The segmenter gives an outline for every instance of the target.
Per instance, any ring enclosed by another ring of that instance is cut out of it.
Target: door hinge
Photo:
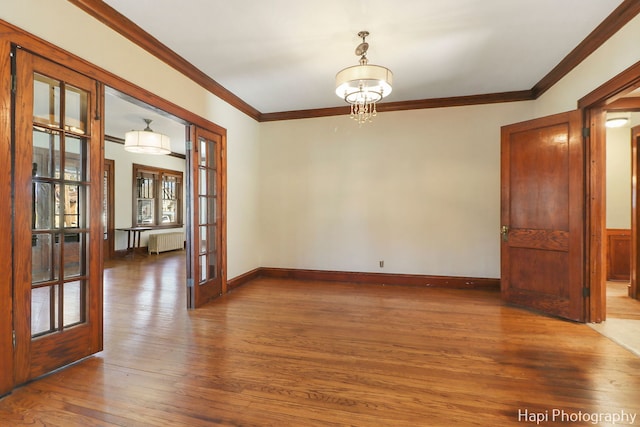
[[[583,297],[590,297],[590,288],[584,287],[583,290]]]
[[[582,133],[583,137],[589,137],[590,135],[590,129],[589,127],[585,127],[582,129]]]
[[[194,287],[194,282],[193,278],[188,278],[187,281],[187,287]]]
[[[12,332],[12,343],[14,350],[16,347],[16,333],[14,329]]]
[[[14,73],[11,77],[11,92],[14,93],[16,92],[17,88],[17,77]]]
[[[186,148],[187,150],[191,150],[192,148],[192,143],[189,139],[189,141],[186,141]]]

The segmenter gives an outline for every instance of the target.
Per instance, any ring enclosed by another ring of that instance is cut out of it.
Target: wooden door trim
[[[584,127],[589,131],[585,133],[585,235],[585,257],[584,268],[585,288],[589,290],[586,300],[586,321],[599,323],[606,320],[606,184],[605,155],[606,151],[604,142],[606,138],[605,113],[601,108],[588,108],[584,110]]]
[[[5,237],[0,240],[0,269],[3,273],[0,277],[0,367],[0,396],[10,392],[14,386],[13,369],[14,352],[12,340],[13,320],[12,267],[13,263],[12,240],[6,236],[12,236],[12,208],[0,209],[0,235]],[[11,97],[8,89],[11,85],[11,46],[8,40],[0,38],[0,87],[4,89],[0,93],[0,199],[6,202],[12,200],[11,159],[12,136],[11,119]]]
[[[588,130],[586,160],[588,165],[586,180],[586,213],[588,237],[585,247],[586,251],[585,265],[587,286],[590,290],[589,322],[600,322],[606,320],[606,273],[602,267],[605,261],[605,252],[604,243],[606,230],[605,177],[606,179],[605,158],[606,134],[606,110],[622,97],[636,88],[640,87],[640,60],[577,101],[579,106],[585,110],[585,126]],[[632,260],[637,257],[638,247],[632,243]],[[634,297],[639,297],[637,283]]]
[[[221,212],[219,231],[220,235],[221,267],[222,294],[228,293],[227,274],[227,191],[227,138],[226,133],[220,134],[220,169],[219,175],[220,183],[220,214]]]
[[[17,241],[31,240],[31,230],[30,219],[16,214],[12,241],[14,256],[13,269],[15,278],[13,313],[28,313],[27,320],[18,315],[14,317],[13,333],[16,337],[14,352],[14,379],[18,385],[29,379],[30,371],[31,338],[30,315],[31,311],[30,298],[31,289],[26,285],[19,286],[22,281],[31,285],[31,274],[19,275],[21,271],[30,273],[31,267],[31,255],[25,251],[15,247]],[[31,148],[19,150],[15,148],[14,175],[15,179],[14,188],[14,193],[21,196],[14,199],[14,212],[29,212],[31,204],[31,173],[27,172],[27,168],[18,166],[30,164],[33,160]],[[22,93],[21,105],[33,106],[33,82],[29,77],[21,78],[19,69],[16,78],[17,83],[16,94]],[[28,120],[19,118],[18,105],[16,105],[16,117],[14,128],[16,144],[32,132],[33,123],[31,118]],[[23,68],[33,69],[33,56],[24,54],[21,62],[18,57],[22,52],[16,51],[16,62],[22,64]]]

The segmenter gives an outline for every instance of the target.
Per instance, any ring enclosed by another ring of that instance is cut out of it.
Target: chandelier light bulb
[[[367,52],[369,46],[365,39],[370,34],[366,31],[362,31],[357,34],[363,41],[356,48],[355,53],[360,56],[359,65],[346,68],[336,74],[336,95],[351,105],[350,116],[360,124],[369,122],[377,115],[376,103],[391,93],[392,89],[393,74],[388,68],[368,63]]]

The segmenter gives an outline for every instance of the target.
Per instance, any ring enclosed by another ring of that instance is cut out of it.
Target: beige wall
[[[606,165],[607,171],[606,178],[607,228],[631,229],[631,127],[638,125],[640,121],[640,113],[630,113],[630,123],[626,127],[607,129],[606,140]]]
[[[261,195],[262,265],[276,267],[486,277],[499,277],[500,161],[500,126],[530,118],[532,102],[420,110],[377,114],[374,122],[360,127],[347,116],[262,124],[262,154],[260,159]],[[379,266],[379,260],[385,261],[383,270]]]
[[[258,124],[85,14],[65,0],[22,0],[3,3],[0,17],[228,129],[228,275],[229,279],[259,266],[491,277],[499,277],[499,133],[501,125],[576,108],[577,100],[640,58],[636,43],[640,36],[640,18],[635,19],[538,101],[387,113],[380,113],[373,124],[359,127],[345,116]],[[386,261],[383,271],[377,266],[380,259]]]

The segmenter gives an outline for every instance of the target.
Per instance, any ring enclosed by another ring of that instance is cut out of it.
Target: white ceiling
[[[105,134],[108,136],[124,139],[126,132],[133,130],[143,130],[146,126],[144,119],[148,119],[152,120],[150,127],[152,130],[169,136],[171,143],[171,149],[173,153],[181,154],[185,154],[186,129],[185,124],[171,118],[164,114],[145,105],[140,105],[137,100],[135,103],[130,101],[128,97],[110,88],[107,88],[105,99]]]
[[[325,0],[312,2],[304,0],[103,0],[108,4],[261,113],[268,113],[344,106],[344,102],[334,93],[334,77],[339,70],[359,63],[354,51],[361,40],[356,35],[361,30],[370,31],[368,56],[370,63],[389,67],[394,73],[393,93],[384,100],[391,102],[529,90],[545,76],[615,9],[623,0],[396,0]],[[184,153],[184,125],[115,97],[107,96],[106,129],[108,135],[122,138],[127,130],[144,128],[143,117],[153,119],[152,129],[170,135],[174,152]]]
[[[372,33],[368,39],[370,63],[386,66],[394,72],[394,91],[385,101],[400,101],[473,95],[531,89],[616,8],[623,0],[396,0],[325,0],[313,2],[306,0],[104,0],[108,4],[260,112],[266,113],[341,106],[345,103],[334,94],[334,75],[343,68],[357,64],[358,58],[354,53],[360,29]]]

